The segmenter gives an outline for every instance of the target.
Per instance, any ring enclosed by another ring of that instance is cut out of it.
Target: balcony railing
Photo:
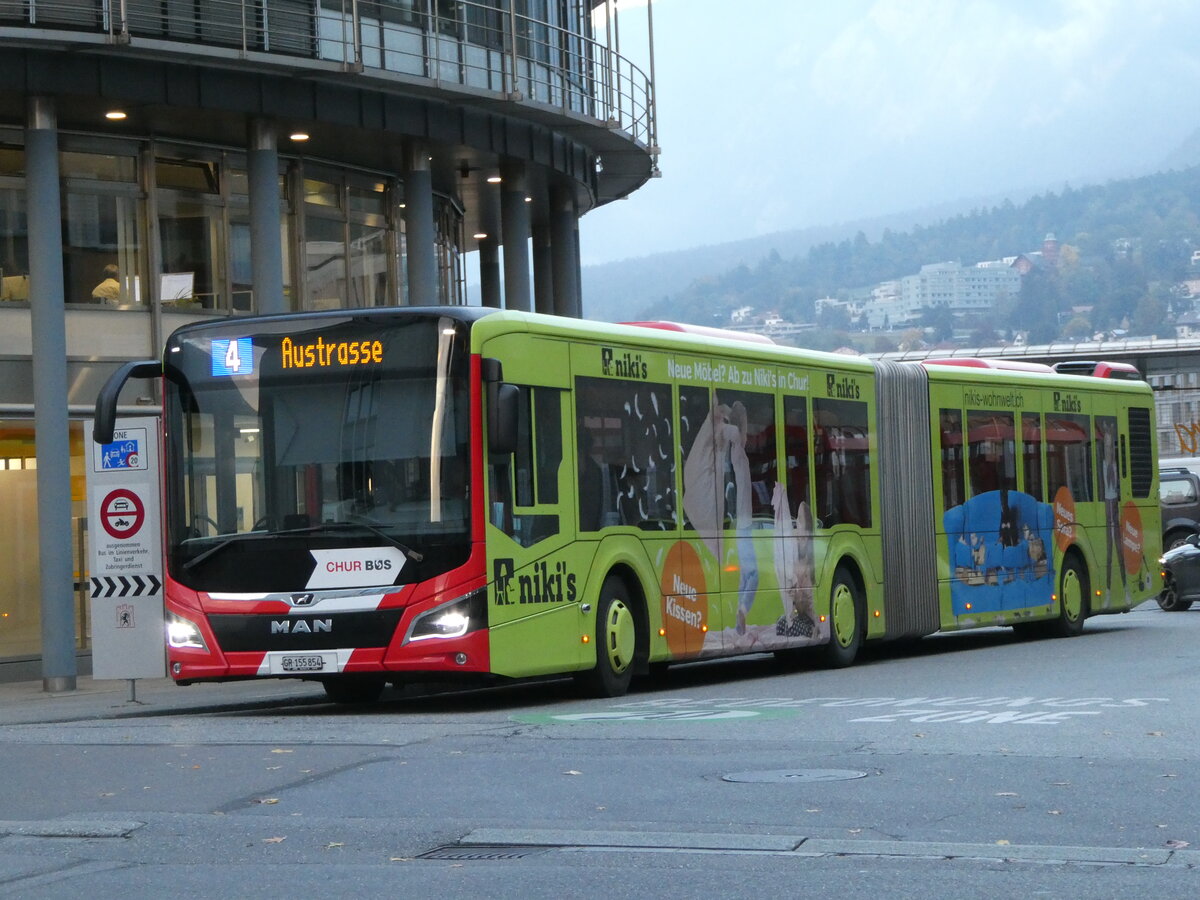
[[[589,36],[583,22],[572,28],[518,14],[514,3],[431,0],[206,0],[202,3],[157,0],[0,0],[0,29],[17,25],[52,31],[65,30],[95,33],[115,44],[165,40],[228,49],[243,57],[267,54],[338,64],[345,69],[378,76],[392,75],[427,80],[440,87],[462,87],[512,100],[526,100],[590,118],[652,149],[657,146],[652,82],[642,70],[608,45]]]

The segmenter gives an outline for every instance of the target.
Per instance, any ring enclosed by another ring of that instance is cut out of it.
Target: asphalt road
[[[868,895],[882,897],[1194,897],[1200,894],[1200,796],[1195,772],[1200,743],[1200,610],[1167,615],[1150,603],[1125,616],[1091,619],[1082,638],[1023,642],[1004,630],[927,639],[917,644],[871,651],[852,669],[784,668],[770,657],[682,667],[616,701],[583,700],[563,681],[421,696],[398,692],[369,707],[332,707],[317,688],[279,690],[277,704],[235,701],[204,708],[70,719],[26,714],[0,729],[0,894],[25,898],[134,896],[263,897],[771,897]]]

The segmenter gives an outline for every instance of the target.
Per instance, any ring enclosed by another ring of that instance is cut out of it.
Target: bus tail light
[[[486,590],[481,588],[466,595],[436,607],[418,616],[410,627],[405,643],[421,640],[440,638],[457,638],[486,627]]]

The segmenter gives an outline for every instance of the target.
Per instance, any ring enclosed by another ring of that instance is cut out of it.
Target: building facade
[[[0,568],[8,586],[0,600],[0,679],[44,676],[48,687],[69,688],[88,647],[83,421],[106,377],[124,361],[156,356],[173,328],[199,318],[354,307],[464,303],[467,264],[476,265],[483,304],[580,316],[578,218],[591,209],[627,195],[658,173],[653,77],[621,54],[615,0],[231,0],[191,4],[137,0],[0,3],[0,405]],[[154,413],[155,387],[134,383],[121,398],[124,413]]]

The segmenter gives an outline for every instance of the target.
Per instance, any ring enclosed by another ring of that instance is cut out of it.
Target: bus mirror
[[[120,392],[130,377],[151,378],[161,377],[163,373],[162,363],[158,360],[144,360],[125,363],[112,374],[101,389],[96,400],[93,439],[96,443],[107,444],[112,442],[117,411],[117,403]]]
[[[517,434],[519,390],[516,385],[496,382],[488,385],[488,405],[489,409],[488,426],[489,449],[492,454],[512,454],[517,448]]]

